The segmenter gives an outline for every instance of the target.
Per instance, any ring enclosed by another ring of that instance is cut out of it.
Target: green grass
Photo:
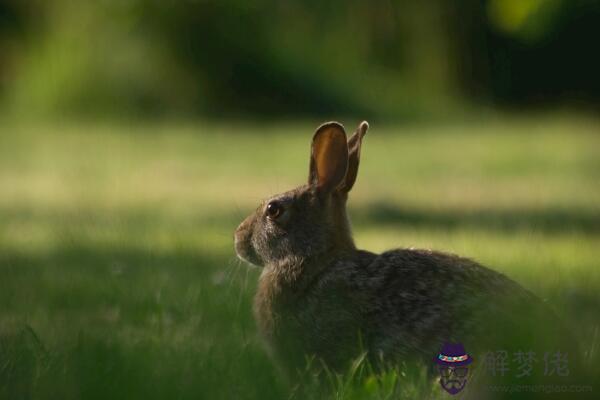
[[[144,124],[3,124],[0,137],[0,398],[152,398],[261,399],[302,398],[302,391],[279,374],[263,350],[251,314],[251,301],[259,271],[237,262],[232,249],[232,230],[260,199],[306,181],[310,138],[317,121],[280,125],[196,123]],[[469,256],[510,276],[544,299],[571,324],[585,345],[587,362],[599,377],[600,251],[600,120],[559,115],[551,117],[497,119],[446,126],[378,126],[375,120],[364,143],[361,169],[349,206],[358,246],[377,251],[399,246],[436,248]],[[393,372],[377,378],[361,363],[345,376],[324,373],[325,389],[303,389],[327,398],[382,398],[399,394],[411,399],[429,392],[420,379]]]

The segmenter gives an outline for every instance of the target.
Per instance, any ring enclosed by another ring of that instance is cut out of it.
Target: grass
[[[3,124],[0,139],[0,398],[136,398],[279,399],[306,395],[274,368],[256,335],[250,304],[259,272],[236,261],[232,247],[232,231],[262,197],[290,188],[306,180],[310,134],[317,121],[276,125],[199,123],[129,124]],[[527,118],[512,117],[444,126],[377,126],[376,121],[364,143],[361,169],[349,206],[358,246],[376,251],[402,246],[435,248],[466,255],[509,275],[544,299],[577,330],[593,373],[599,377],[600,250],[600,120],[559,115]],[[309,388],[312,397],[344,399],[442,396],[423,387],[423,379],[393,371],[377,377],[359,362],[347,375],[327,374],[325,389]]]

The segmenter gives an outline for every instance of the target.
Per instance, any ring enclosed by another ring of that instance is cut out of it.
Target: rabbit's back
[[[430,357],[438,350],[442,342],[460,342],[470,345],[472,349],[501,348],[505,345],[524,345],[524,341],[529,341],[532,330],[540,320],[554,320],[553,315],[538,298],[502,274],[482,266],[471,260],[453,255],[429,250],[397,249],[379,255],[363,268],[364,277],[362,290],[369,294],[365,312],[368,320],[366,327],[369,333],[369,345],[371,352],[392,359],[397,359],[412,355]]]
[[[304,355],[317,355],[331,366],[340,367],[364,350],[374,362],[384,361],[431,360],[444,342],[462,342],[474,353],[492,348],[497,349],[515,345],[521,347],[535,341],[540,319],[554,323],[555,319],[544,304],[532,294],[505,276],[465,258],[430,250],[397,249],[377,255],[363,250],[335,260],[303,290],[296,292],[292,299],[263,309],[277,321],[268,337],[269,341],[288,363],[300,356],[293,362],[295,369],[304,362]]]

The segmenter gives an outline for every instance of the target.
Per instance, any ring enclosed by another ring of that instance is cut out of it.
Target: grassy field
[[[134,398],[279,399],[293,397],[293,382],[286,381],[272,365],[256,336],[250,305],[259,271],[236,261],[232,245],[232,231],[262,198],[305,181],[308,168],[309,140],[319,120],[285,125],[194,123],[148,124],[2,124],[0,128],[0,397],[14,399],[130,399]],[[600,377],[600,120],[559,115],[533,118],[505,118],[442,126],[379,126],[374,120],[364,143],[361,170],[349,204],[357,245],[375,252],[394,247],[428,247],[466,255],[509,275],[544,299],[570,323],[584,343],[587,359]],[[412,396],[400,377],[389,374],[377,381],[366,377],[356,386],[351,377],[333,377],[325,398],[385,398],[390,392]]]

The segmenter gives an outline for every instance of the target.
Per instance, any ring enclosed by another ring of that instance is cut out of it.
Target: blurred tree
[[[451,7],[455,12],[453,31],[458,32],[457,41],[461,58],[460,66],[462,87],[472,96],[492,99],[503,105],[533,105],[566,102],[583,102],[598,105],[600,100],[600,56],[596,41],[600,36],[600,0],[463,0],[464,6],[459,10],[455,7]]]
[[[27,15],[34,22],[22,39],[23,47],[16,61],[18,68],[7,94],[12,105],[21,112],[32,114],[53,114],[57,113],[90,114],[104,113],[129,115],[141,112],[145,114],[155,113],[167,105],[178,107],[179,90],[185,92],[185,84],[177,80],[176,66],[171,65],[160,47],[146,39],[136,23],[139,17],[125,6],[113,7],[117,3],[105,2],[94,3],[60,0],[50,3],[36,3],[36,14]]]
[[[323,115],[335,117],[345,114],[400,118],[451,114],[465,96],[478,102],[493,100],[508,104],[530,102],[539,98],[560,100],[581,98],[597,102],[600,95],[597,54],[593,40],[600,36],[600,0],[462,0],[457,3],[435,0],[425,2],[337,0],[328,1],[217,0],[101,0],[93,2],[76,1],[2,0],[0,7],[0,96],[15,110],[32,114],[56,113],[129,115],[200,114],[206,116],[272,116]]]

